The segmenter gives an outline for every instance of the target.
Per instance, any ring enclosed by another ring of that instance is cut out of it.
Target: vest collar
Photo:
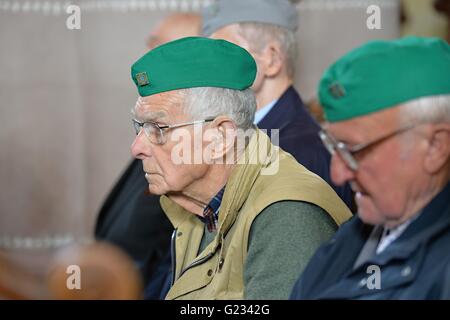
[[[260,173],[262,169],[270,170],[270,168],[278,158],[279,154],[271,143],[269,138],[260,129],[256,129],[251,138],[240,159],[233,169],[227,182],[220,210],[217,235],[212,246],[208,246],[208,248],[215,250],[235,221],[239,211],[246,200],[253,185]],[[186,210],[166,196],[162,196],[160,201],[163,209],[174,227],[177,228],[182,224],[186,222],[193,213]]]

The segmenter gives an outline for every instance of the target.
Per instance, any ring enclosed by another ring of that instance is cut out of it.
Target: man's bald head
[[[189,36],[198,36],[201,31],[201,16],[197,14],[191,13],[176,13],[167,16],[157,25],[150,35],[147,41],[147,47],[151,49],[170,41]]]

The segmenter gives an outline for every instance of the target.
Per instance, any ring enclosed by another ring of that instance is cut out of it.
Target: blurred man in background
[[[195,36],[200,34],[201,28],[201,19],[200,15],[193,13],[176,13],[167,16],[155,27],[149,36],[147,40],[147,48],[152,49],[165,43],[180,38],[188,36]]]
[[[141,161],[134,159],[128,166],[108,196],[101,209],[96,224],[95,233],[96,239],[110,242],[118,246],[130,255],[137,264],[143,275],[144,285],[151,283],[146,295],[147,298],[159,298],[159,285],[165,283],[163,279],[166,274],[163,270],[170,268],[170,257],[168,256],[170,239],[170,235],[173,229],[169,221],[160,207],[159,196],[151,195],[148,190],[148,183],[145,179]],[[149,37],[147,43],[149,50],[166,42],[187,36],[199,35],[201,24],[201,16],[191,13],[177,13],[168,16],[159,23]],[[169,259],[166,266],[164,257]]]
[[[349,208],[353,208],[353,195],[348,183],[339,187],[332,184],[329,172],[330,155],[324,147],[317,135],[320,128],[318,124],[307,111],[298,93],[293,86],[297,46],[295,33],[298,27],[298,17],[297,8],[287,0],[250,0],[246,1],[232,0],[219,0],[203,11],[203,35],[218,39],[224,39],[243,47],[251,53],[257,63],[258,69],[257,77],[252,87],[257,99],[257,110],[254,122],[259,128],[267,130],[268,136],[272,135],[270,129],[279,129],[279,146],[294,156],[298,162],[327,181],[344,201]]]

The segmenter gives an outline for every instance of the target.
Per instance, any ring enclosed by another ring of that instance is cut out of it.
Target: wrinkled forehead
[[[168,120],[174,118],[178,118],[184,116],[184,110],[183,105],[184,97],[179,91],[170,91],[156,94],[144,97],[139,96],[132,111],[132,112],[136,119],[142,121]]]

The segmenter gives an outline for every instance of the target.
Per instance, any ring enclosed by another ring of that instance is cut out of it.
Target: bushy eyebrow
[[[164,119],[167,118],[167,113],[162,111],[153,112],[149,111],[144,113],[142,117],[138,116],[136,112],[134,106],[131,110],[131,113],[134,119],[135,119],[142,122],[151,121],[155,121],[155,122],[160,119]]]
[[[145,112],[141,120],[146,121],[153,121],[158,122],[156,121],[161,120],[167,118],[167,113],[162,111],[158,111],[156,112]]]

